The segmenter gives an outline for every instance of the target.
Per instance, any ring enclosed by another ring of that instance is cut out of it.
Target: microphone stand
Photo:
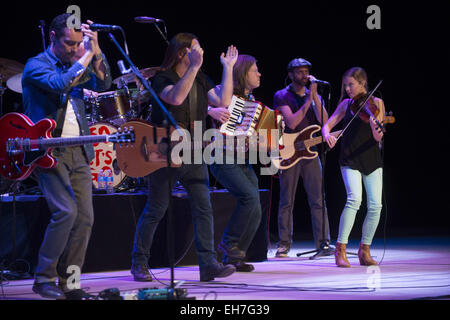
[[[169,44],[169,42],[167,36],[167,29],[165,23],[163,22],[164,23],[165,35],[158,26],[157,23],[154,23],[155,26],[158,31],[161,35],[165,41],[168,46]]]
[[[173,229],[172,222],[172,213],[171,198],[172,194],[171,185],[170,155],[171,151],[170,136],[170,126],[175,127],[182,136],[182,133],[177,124],[166,108],[164,106],[153,89],[149,84],[148,80],[143,77],[143,76],[133,63],[129,57],[118,43],[113,35],[109,33],[109,38],[116,46],[129,65],[132,71],[144,86],[147,91],[150,92],[157,104],[161,109],[166,119],[165,123],[167,130],[167,149],[166,158],[168,167],[169,181],[169,205],[167,210],[168,214],[167,236],[168,242],[168,252],[171,276],[170,286],[168,290],[168,299],[178,299],[177,289],[174,283],[174,263],[173,242],[171,237]],[[154,139],[156,139],[155,135]]]
[[[42,40],[43,48],[44,52],[46,50],[45,35],[44,30],[45,26],[45,22],[44,20],[40,20],[40,25],[38,27],[41,31]]]
[[[327,237],[325,229],[325,181],[324,177],[325,173],[325,161],[326,157],[327,149],[324,145],[324,138],[322,134],[320,158],[321,166],[321,176],[322,186],[321,190],[322,196],[322,237],[321,241],[320,248],[315,250],[299,253],[297,253],[297,257],[299,257],[306,254],[315,253],[313,256],[309,257],[310,261],[320,257],[324,256],[328,256],[334,254],[334,249],[331,248],[328,241],[327,242]],[[322,98],[321,117],[321,128],[324,124],[324,118],[323,111],[324,109],[323,100]],[[328,91],[328,107],[330,104],[331,93],[331,89],[329,86]]]

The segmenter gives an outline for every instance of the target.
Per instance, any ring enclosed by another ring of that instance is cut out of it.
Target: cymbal
[[[22,72],[11,77],[7,80],[7,87],[11,90],[18,93],[22,93]]]
[[[16,61],[8,59],[2,58],[0,58],[0,81],[5,81],[7,80],[11,77],[19,73],[22,73],[24,69],[24,65]]]
[[[131,72],[131,73],[126,74],[119,77],[113,80],[114,85],[120,85],[121,80],[122,80],[127,84],[132,82],[136,82],[136,78],[135,74]],[[145,79],[148,79],[154,76],[160,69],[160,67],[150,67],[143,69],[139,70]]]

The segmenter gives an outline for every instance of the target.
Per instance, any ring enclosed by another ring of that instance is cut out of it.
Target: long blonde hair
[[[365,82],[364,86],[367,92],[368,90],[368,79],[366,71],[363,68],[359,67],[352,67],[345,72],[342,77],[341,92],[341,96],[339,100],[339,103],[343,101],[344,99],[349,98],[349,97],[345,90],[344,83],[344,79],[348,77],[352,77],[362,85],[364,81]]]

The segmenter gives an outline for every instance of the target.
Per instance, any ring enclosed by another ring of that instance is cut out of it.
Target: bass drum
[[[113,184],[114,188],[118,187],[125,180],[126,176],[124,172],[120,170],[116,158],[116,152],[114,149],[114,145],[111,141],[107,143],[101,143],[93,144],[94,149],[95,153],[95,157],[91,163],[90,163],[92,179],[93,184],[96,189],[98,188],[97,179],[98,174],[100,170],[104,171],[110,169],[113,174]],[[105,135],[112,134],[117,132],[117,128],[109,123],[98,122],[92,124],[89,126],[91,135]]]

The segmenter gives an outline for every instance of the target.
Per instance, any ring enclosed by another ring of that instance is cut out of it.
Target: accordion
[[[228,111],[230,112],[230,116],[229,120],[221,125],[220,132],[226,135],[235,136],[244,135],[249,136],[257,134],[262,129],[267,130],[266,142],[262,141],[269,150],[271,146],[271,129],[280,129],[279,135],[281,135],[281,128],[282,116],[277,110],[273,110],[262,104],[262,103],[241,98],[233,94],[230,105],[228,107]]]

